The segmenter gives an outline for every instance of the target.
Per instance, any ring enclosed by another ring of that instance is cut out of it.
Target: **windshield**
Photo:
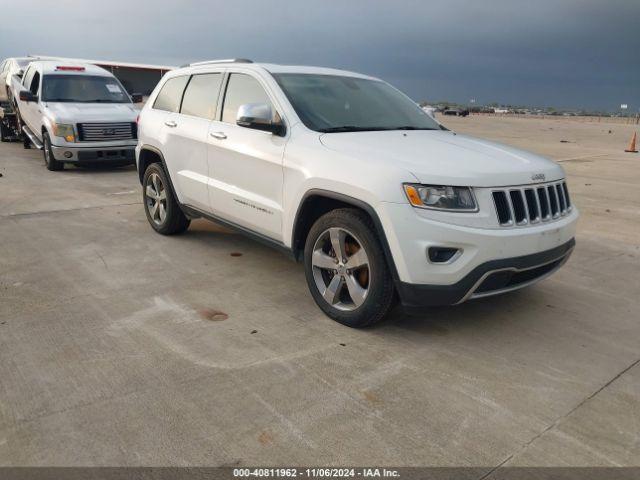
[[[286,73],[273,75],[302,121],[310,129],[321,132],[369,131],[378,130],[441,130],[440,125],[430,117],[416,104],[404,95],[389,85],[381,81],[370,79],[333,75],[303,74]]]
[[[79,75],[45,75],[43,82],[42,100],[52,102],[100,103],[130,103],[130,99],[119,82],[114,77]]]

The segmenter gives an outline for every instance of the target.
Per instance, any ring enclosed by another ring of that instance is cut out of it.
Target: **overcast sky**
[[[541,106],[582,107],[617,110],[623,102],[636,112],[640,106],[640,0],[368,0],[254,0],[201,1],[181,0],[60,0],[53,2],[46,0],[0,1],[3,18],[0,27],[0,58],[30,54],[54,55],[176,65],[201,59],[243,57],[259,61],[344,68],[377,76],[389,81],[417,100],[468,102],[473,97],[480,103],[528,104]]]

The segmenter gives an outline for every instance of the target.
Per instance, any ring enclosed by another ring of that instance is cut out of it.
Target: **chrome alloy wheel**
[[[326,302],[333,307],[343,311],[353,311],[362,305],[366,299],[369,290],[370,266],[366,252],[361,243],[354,234],[345,229],[337,227],[333,227],[326,230],[319,236],[314,245],[311,260],[313,276],[317,288]]]
[[[145,191],[146,195],[146,207],[153,222],[160,226],[165,221],[167,205],[166,190],[160,177],[157,173],[153,173],[149,175]]]

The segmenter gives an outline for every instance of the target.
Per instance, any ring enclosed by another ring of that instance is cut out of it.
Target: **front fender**
[[[55,122],[47,116],[43,116],[41,122],[42,122],[41,127],[39,132],[36,132],[36,134],[40,134],[41,138],[44,130],[46,130],[54,144],[53,139],[55,138],[54,133],[54,129],[53,127]]]

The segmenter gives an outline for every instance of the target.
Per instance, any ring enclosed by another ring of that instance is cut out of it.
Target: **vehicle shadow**
[[[425,308],[424,313],[418,314],[407,314],[398,303],[384,320],[362,330],[374,334],[391,335],[395,332],[404,336],[408,333],[416,333],[428,336],[442,336],[468,329],[476,331],[480,329],[487,331],[503,328],[505,321],[514,322],[524,321],[518,313],[522,311],[523,305],[545,304],[544,300],[534,286],[500,295],[473,300],[457,305]],[[230,254],[241,256],[243,252],[250,251],[259,256],[266,265],[276,266],[276,270],[287,269],[293,264],[297,265],[300,271],[300,277],[304,275],[304,267],[302,263],[296,263],[279,252],[254,240],[216,223],[201,219],[193,220],[191,227],[185,235],[181,236],[183,240],[215,244],[229,250]],[[532,302],[532,296],[539,300]],[[252,268],[260,268],[253,265]]]
[[[393,331],[402,331],[405,337],[407,333],[431,336],[443,336],[469,330],[477,331],[481,330],[485,332],[503,328],[505,321],[514,322],[528,321],[516,313],[522,310],[522,305],[526,303],[530,304],[535,286],[491,297],[467,301],[459,305],[443,306],[426,308],[423,314],[407,314],[400,305],[396,306],[386,319],[372,326],[368,330],[373,333],[389,334]]]

